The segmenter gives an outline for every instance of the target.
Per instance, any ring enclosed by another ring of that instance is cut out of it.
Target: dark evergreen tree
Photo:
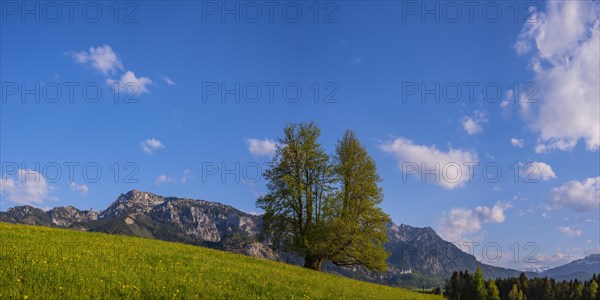
[[[487,293],[487,300],[501,300],[499,291],[494,280],[490,279],[489,279],[486,285]]]
[[[472,299],[479,300],[486,300],[487,296],[487,292],[485,287],[485,283],[482,270],[479,268],[477,268],[476,272],[472,278],[472,289],[473,287],[472,295]]]
[[[598,284],[594,278],[591,282],[589,286],[586,298],[590,300],[596,300],[596,299],[598,295]]]

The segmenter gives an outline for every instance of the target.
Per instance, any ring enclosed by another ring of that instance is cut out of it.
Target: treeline
[[[576,280],[566,281],[557,281],[546,277],[528,279],[522,272],[519,277],[503,278],[484,280],[482,271],[478,268],[474,274],[470,274],[467,270],[459,272],[455,271],[450,279],[446,282],[444,294],[448,299],[457,300],[542,300],[565,300],[569,299],[578,300],[600,300],[599,283],[600,285],[600,276],[594,274],[591,280],[583,281]]]

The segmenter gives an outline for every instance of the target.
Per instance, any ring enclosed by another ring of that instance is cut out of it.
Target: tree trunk
[[[305,268],[309,268],[315,270],[320,271],[323,263],[323,259],[316,258],[312,258],[307,257],[305,260],[304,266]]]

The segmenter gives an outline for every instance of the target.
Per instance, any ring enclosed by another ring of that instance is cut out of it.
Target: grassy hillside
[[[421,294],[401,289],[366,283],[279,263],[194,246],[133,237],[82,232],[50,228],[0,223],[0,299],[81,298],[202,298],[206,299],[227,298],[328,299],[442,299],[436,296]]]

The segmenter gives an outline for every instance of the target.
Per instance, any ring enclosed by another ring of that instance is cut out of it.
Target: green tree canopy
[[[522,291],[518,289],[517,284],[513,284],[511,289],[507,296],[507,299],[510,300],[523,300],[523,295]]]
[[[592,280],[589,287],[588,292],[587,298],[591,299],[592,300],[596,299],[598,295],[598,285],[596,281],[594,280]]]
[[[265,231],[272,236],[274,246],[304,257],[306,267],[319,270],[326,259],[338,265],[360,265],[372,270],[382,271],[386,269],[385,261],[388,255],[382,245],[387,241],[386,224],[391,219],[377,206],[382,200],[382,189],[377,185],[380,180],[374,161],[360,143],[353,132],[347,131],[337,145],[333,160],[327,155],[318,141],[320,130],[314,123],[289,124],[284,130],[284,137],[279,140],[278,148],[269,168],[264,174],[267,181],[268,193],[257,200],[257,206],[264,210]]]
[[[328,231],[330,235],[330,260],[337,265],[361,265],[373,270],[385,271],[386,267],[385,261],[388,256],[383,246],[387,240],[386,223],[390,222],[389,216],[376,206],[381,203],[383,196],[382,191],[378,184],[381,180],[374,161],[357,139],[355,133],[347,130],[342,139],[338,142],[334,159],[334,171],[338,188],[332,199],[331,213],[334,217],[332,224]]]
[[[486,289],[487,287],[487,300],[500,300],[500,294],[496,284],[494,280],[490,279],[487,282]]]
[[[476,272],[472,278],[473,281],[472,286],[474,290],[473,291],[473,298],[479,300],[486,300],[487,296],[487,290],[486,292],[484,277],[481,268],[477,268]]]

